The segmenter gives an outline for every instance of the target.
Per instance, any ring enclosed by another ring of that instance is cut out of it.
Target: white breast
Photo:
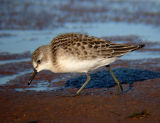
[[[113,58],[105,59],[99,58],[91,60],[80,60],[74,57],[61,57],[60,59],[59,57],[58,64],[59,68],[60,66],[60,71],[58,72],[87,72],[91,70],[93,70],[97,68],[102,66],[107,65],[115,61],[118,58]]]

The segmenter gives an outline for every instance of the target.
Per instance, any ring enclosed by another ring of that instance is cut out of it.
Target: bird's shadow
[[[129,88],[123,91],[126,92],[130,90],[131,89],[134,82],[147,80],[149,79],[160,78],[160,72],[155,72],[147,70],[136,69],[124,68],[114,68],[113,71],[117,78],[121,83],[122,84],[129,84]],[[116,84],[113,79],[109,72],[110,71],[105,70],[105,71],[96,72],[91,74],[91,79],[90,81],[85,88],[109,88],[115,86]],[[82,85],[86,80],[86,75],[83,75],[69,80],[65,83],[65,87],[71,87],[80,88]]]

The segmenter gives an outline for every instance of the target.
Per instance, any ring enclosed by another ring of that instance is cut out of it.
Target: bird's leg
[[[90,76],[87,72],[86,74],[87,78],[85,82],[80,89],[76,92],[75,96],[80,94],[80,93],[90,80]]]
[[[114,80],[118,87],[118,94],[121,94],[119,93],[123,91],[123,87],[122,86],[114,74],[110,66],[110,65],[105,66],[107,67]]]

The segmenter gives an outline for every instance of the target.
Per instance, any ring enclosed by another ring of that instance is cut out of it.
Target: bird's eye
[[[39,64],[42,62],[39,60],[36,62]]]

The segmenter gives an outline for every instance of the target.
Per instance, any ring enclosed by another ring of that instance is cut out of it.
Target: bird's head
[[[43,70],[50,70],[50,66],[49,53],[50,55],[49,49],[49,45],[45,45],[43,46],[42,46],[38,48],[34,51],[32,55],[32,59],[33,71],[30,79],[28,83],[29,86],[30,84],[38,72],[42,71]]]

